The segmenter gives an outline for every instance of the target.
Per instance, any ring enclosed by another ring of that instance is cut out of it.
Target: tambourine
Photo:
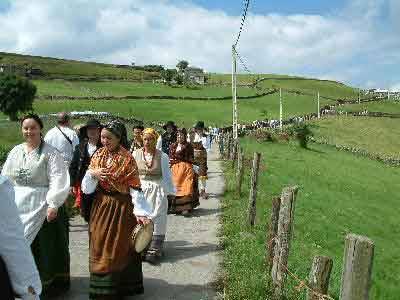
[[[154,226],[153,222],[150,220],[150,221],[147,225],[141,224],[137,224],[133,230],[131,240],[131,244],[133,248],[137,253],[141,253],[150,243],[152,239],[153,234]]]

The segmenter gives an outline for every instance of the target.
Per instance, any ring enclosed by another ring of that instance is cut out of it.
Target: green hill
[[[62,59],[46,57],[25,55],[1,52],[0,53],[0,64],[19,69],[32,68],[41,70],[44,74],[40,78],[52,79],[54,78],[73,79],[77,80],[82,79],[100,79],[123,80],[141,80],[159,78],[159,72],[148,72],[139,70],[129,67],[121,68],[111,64],[96,63]]]

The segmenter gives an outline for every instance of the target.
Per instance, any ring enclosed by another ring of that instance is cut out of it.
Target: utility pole
[[[358,104],[362,103],[361,102],[360,94],[361,92],[360,87],[358,90]]]
[[[318,90],[317,99],[317,104],[318,114],[318,118],[319,120],[321,116],[320,115],[320,94]]]
[[[233,139],[236,141],[238,138],[238,119],[237,98],[237,63],[236,50],[234,44],[232,47],[232,88],[233,108]]]
[[[280,88],[280,129],[282,132],[282,122],[283,112],[282,97],[282,88]]]
[[[390,89],[388,89],[388,91],[387,98],[389,102],[390,99]]]

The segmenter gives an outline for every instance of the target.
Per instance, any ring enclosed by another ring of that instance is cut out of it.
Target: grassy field
[[[318,138],[323,138],[331,144],[344,145],[360,148],[372,153],[390,156],[400,158],[400,139],[398,138],[400,135],[400,123],[398,119],[382,118],[350,117],[333,117],[314,122],[313,121],[315,137]]]
[[[228,100],[212,100],[208,101],[204,100],[94,100],[67,101],[36,100],[34,103],[34,110],[40,114],[56,113],[62,111],[88,111],[107,112],[126,117],[133,117],[142,120],[146,122],[174,120],[178,125],[188,127],[193,125],[196,120],[204,120],[207,125],[224,126],[231,124],[232,105],[232,101]],[[279,119],[279,100],[277,94],[255,99],[247,100],[240,100],[238,104],[239,110],[239,123],[246,123],[251,122],[257,119],[264,119],[262,111],[267,111],[268,119]],[[295,115],[301,115],[316,111],[316,105],[315,100],[309,97],[283,93],[284,118],[288,118]],[[18,128],[17,124],[5,121],[0,124],[0,135],[3,146],[9,146],[16,143],[18,139],[15,134],[15,130]],[[331,103],[331,101],[322,100],[321,103],[326,104]],[[5,119],[6,117],[0,114],[0,118]]]
[[[217,86],[199,86],[194,88],[180,87],[174,87],[158,83],[145,82],[141,83],[118,81],[96,82],[73,81],[57,80],[35,80],[34,83],[38,89],[38,96],[43,95],[83,96],[124,96],[128,95],[143,96],[157,95],[168,96],[177,96],[182,97],[186,96],[197,97],[223,97],[232,95],[232,91],[231,87]],[[237,96],[250,96],[256,94],[256,90],[248,88],[238,88]]]
[[[1,63],[7,65],[30,66],[41,69],[45,74],[46,77],[57,78],[74,78],[87,77],[110,78],[116,79],[121,78],[133,80],[151,79],[159,76],[159,74],[129,69],[123,69],[114,67],[114,65],[70,60],[52,58],[46,57],[34,56],[0,52],[0,57],[2,58]]]
[[[262,162],[257,207],[257,222],[253,231],[246,226],[246,218],[249,178],[248,169],[245,175],[245,192],[240,199],[235,199],[233,192],[233,174],[231,169],[227,167],[227,189],[223,204],[223,235],[226,299],[235,300],[244,299],[261,300],[267,297],[265,289],[267,280],[264,263],[266,226],[269,216],[272,196],[279,195],[285,185],[299,185],[300,189],[296,205],[294,235],[289,258],[289,269],[302,279],[307,278],[314,255],[326,255],[333,258],[334,264],[330,282],[330,295],[337,299],[339,298],[340,283],[345,236],[349,233],[365,235],[373,240],[376,248],[372,276],[372,284],[370,299],[396,300],[400,292],[398,270],[400,266],[398,217],[400,210],[398,203],[398,191],[400,187],[400,170],[369,159],[358,157],[346,152],[339,152],[329,146],[313,145],[310,150],[304,150],[293,144],[274,143],[262,144],[247,138],[241,141],[248,158],[255,151],[262,152]],[[299,283],[289,279],[287,294],[289,299],[305,299],[305,291],[298,292],[295,288]]]
[[[192,124],[194,120],[203,119],[207,124],[223,125],[227,125],[231,123],[232,100],[159,100],[109,100],[99,101],[95,100],[81,101],[59,101],[41,100],[34,103],[34,109],[40,113],[47,113],[56,112],[64,110],[69,111],[83,110],[106,111],[112,113],[118,113],[124,116],[129,116],[150,121],[172,119],[185,126]],[[254,120],[262,118],[261,111],[266,110],[269,118],[279,118],[279,96],[275,94],[255,99],[245,100],[240,100],[238,104],[239,110],[239,122],[251,122]],[[283,94],[284,118],[309,113],[317,110],[315,100],[310,97],[288,94]],[[322,105],[332,103],[332,101],[322,100]]]
[[[321,96],[324,96],[338,99],[343,98],[351,98],[358,99],[358,90],[339,82],[294,76],[271,74],[260,74],[250,75],[240,74],[238,77],[238,82],[243,84],[248,83],[253,83],[256,79],[265,78],[267,79],[258,83],[258,86],[262,88],[278,88],[301,91],[310,94],[314,94],[316,99],[317,92],[319,91]],[[218,83],[222,82],[231,83],[231,75],[227,74],[210,74],[210,82]]]
[[[362,111],[367,110],[371,112],[375,112],[396,113],[400,113],[400,101],[381,101],[377,102],[371,102],[359,104],[348,104],[338,107],[337,110],[348,111],[352,112],[355,111]]]

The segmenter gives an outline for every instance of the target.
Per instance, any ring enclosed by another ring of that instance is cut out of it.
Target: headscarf
[[[129,149],[129,146],[127,136],[127,131],[125,125],[121,122],[117,120],[113,120],[103,127],[112,133],[117,137],[120,139],[120,143],[125,149]]]
[[[157,140],[159,136],[157,132],[152,128],[145,128],[143,131],[143,136],[146,135],[146,134],[151,136],[153,140],[153,146],[155,146],[157,142]]]

